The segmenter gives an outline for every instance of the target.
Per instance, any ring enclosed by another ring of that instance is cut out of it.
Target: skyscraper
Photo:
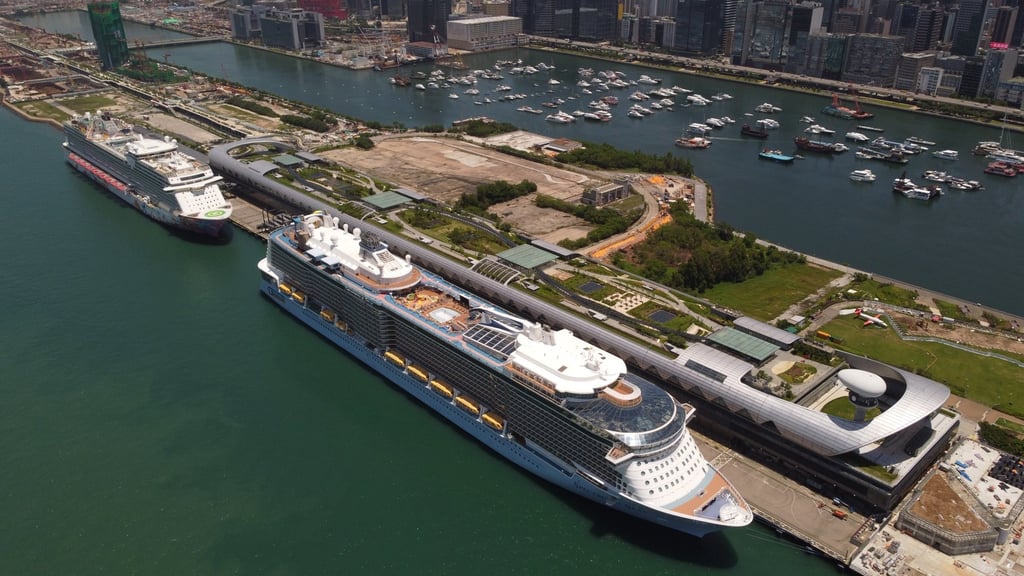
[[[407,0],[407,29],[410,42],[423,42],[441,44],[446,43],[446,30],[448,17],[451,12],[451,0]]]
[[[973,56],[976,54],[981,35],[987,3],[985,0],[961,0],[954,24],[953,31],[951,53],[955,55]]]
[[[109,70],[119,68],[128,62],[130,56],[119,6],[119,2],[94,2],[87,5],[90,22],[101,64],[102,69]]]
[[[723,29],[723,0],[679,0],[676,12],[676,33],[673,51],[684,54],[698,56],[709,56],[717,53],[720,48]]]

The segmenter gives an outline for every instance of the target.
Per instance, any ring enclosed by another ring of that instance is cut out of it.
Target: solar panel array
[[[477,325],[470,328],[463,336],[464,339],[469,341],[478,347],[487,351],[503,359],[511,355],[516,348],[516,338],[506,333],[497,331],[485,326]]]

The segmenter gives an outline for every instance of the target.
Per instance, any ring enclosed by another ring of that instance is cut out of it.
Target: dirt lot
[[[420,192],[439,202],[454,202],[464,193],[475,191],[477,185],[500,180],[517,183],[525,179],[537,184],[539,193],[567,200],[579,198],[586,185],[596,182],[588,176],[524,160],[448,138],[412,137],[391,138],[379,140],[371,151],[346,148],[322,153],[325,157],[388,182]],[[492,207],[492,211],[516,229],[551,242],[583,236],[590,229],[586,222],[558,211],[536,208],[532,195]]]
[[[945,339],[984,349],[1008,351],[1018,354],[1024,354],[1024,342],[1006,335],[984,332],[961,325],[952,326],[941,323],[932,322],[930,319],[892,313],[892,317],[908,335],[917,336],[927,336]]]

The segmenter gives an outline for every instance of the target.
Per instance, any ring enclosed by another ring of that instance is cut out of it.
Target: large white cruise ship
[[[88,114],[75,116],[64,124],[66,139],[64,143],[68,162],[78,170],[147,216],[161,223],[207,236],[219,236],[231,216],[232,206],[224,197],[219,186],[222,178],[214,174],[209,165],[180,151],[175,140],[150,138],[136,132],[131,125],[106,113]]]
[[[702,456],[686,425],[696,412],[650,382],[629,373],[624,361],[565,330],[556,330],[513,315],[395,254],[373,232],[364,232],[322,212],[316,212],[270,234],[266,258],[260,261],[261,291],[276,304],[483,443],[526,470],[568,490],[617,510],[697,537],[729,527],[742,527],[752,522],[753,512],[729,482]]]

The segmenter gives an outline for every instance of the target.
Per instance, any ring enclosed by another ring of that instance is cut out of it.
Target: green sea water
[[[30,123],[3,109],[0,114],[0,157],[5,176],[0,199],[1,301],[5,303],[0,336],[0,574],[560,574],[586,571],[599,574],[830,574],[836,568],[758,525],[697,541],[620,515],[541,482],[495,455],[277,309],[258,294],[256,263],[265,251],[263,243],[238,231],[226,245],[195,244],[149,221],[68,167],[63,158],[60,132],[49,125]]]

